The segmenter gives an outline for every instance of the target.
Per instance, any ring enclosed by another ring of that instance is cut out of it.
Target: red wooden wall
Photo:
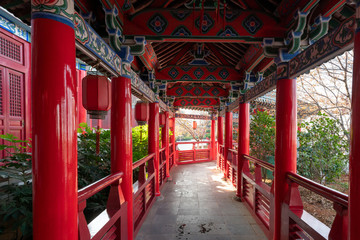
[[[30,95],[31,91],[30,80],[31,75],[30,70],[30,43],[0,28],[0,134],[12,134],[21,139],[27,139],[31,137],[31,99]]]

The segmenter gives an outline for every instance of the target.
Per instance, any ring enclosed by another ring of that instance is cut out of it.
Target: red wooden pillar
[[[354,240],[359,238],[360,210],[360,147],[359,149],[360,143],[360,66],[360,41],[359,24],[357,27],[354,44],[354,58],[353,69],[352,102],[351,127],[351,132],[349,168],[349,227],[349,239]],[[358,3],[357,5],[356,11],[357,21],[360,15],[360,5]]]
[[[75,39],[73,22],[69,18],[48,12],[43,12],[36,1],[32,1],[32,62],[31,66],[32,78],[32,88],[33,158],[33,236],[35,240],[51,239],[55,240],[70,239],[78,239],[77,212],[77,150],[76,119],[76,101],[77,97],[76,88]],[[72,0],[64,0],[69,8],[63,10],[72,17],[74,5]]]
[[[167,111],[164,112],[165,116],[165,123],[163,128],[162,129],[162,147],[165,147],[166,163],[166,177],[170,177],[170,175],[169,170],[170,172],[169,165],[169,112]]]
[[[159,175],[159,104],[160,103],[157,102],[153,103],[149,103],[149,115],[148,136],[148,150],[149,154],[151,153],[155,153],[155,162],[154,160],[155,166],[155,192],[156,196],[160,196]]]
[[[219,150],[220,150],[220,145],[221,145],[225,144],[223,142],[223,124],[224,118],[222,116],[218,116],[218,132],[217,136],[219,149],[217,150],[220,152]],[[220,156],[218,156],[217,165],[218,168],[221,169],[220,158]]]
[[[276,240],[281,239],[283,234],[282,231],[286,232],[290,229],[282,229],[282,225],[281,218],[282,212],[281,210],[286,196],[289,189],[286,179],[286,172],[296,172],[297,152],[297,110],[296,87],[296,79],[281,79],[277,81],[276,104],[276,137],[275,160],[274,185],[274,228],[273,239]]]
[[[249,155],[249,148],[250,134],[249,136],[250,128],[249,106],[249,103],[240,103],[239,106],[239,120],[238,118],[239,123],[238,124],[239,128],[238,153],[237,182],[237,189],[236,196],[240,198],[242,197],[242,184],[241,182],[242,178],[241,176],[243,169],[248,169],[249,165],[245,158],[243,158],[243,154]]]
[[[210,160],[216,160],[216,155],[217,151],[216,151],[215,134],[215,121],[213,118],[211,121],[211,137],[210,154]]]
[[[228,156],[228,150],[231,149],[232,149],[232,129],[233,113],[231,112],[226,112],[225,117],[225,142],[224,153],[224,157],[225,167],[224,172],[226,179],[229,175],[229,166],[227,162]]]
[[[131,79],[126,77],[117,77],[112,79],[112,100],[111,123],[111,173],[123,172],[124,174],[122,178],[121,187],[128,207],[127,212],[127,225],[128,239],[133,240],[133,191],[132,180],[133,174],[132,165],[132,117],[131,94]]]

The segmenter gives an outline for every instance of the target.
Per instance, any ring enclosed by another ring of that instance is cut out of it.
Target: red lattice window
[[[22,61],[21,56],[21,45],[14,42],[0,35],[0,55],[7,57],[18,62],[20,62]]]
[[[10,116],[17,117],[21,117],[22,115],[22,81],[21,76],[11,73],[9,73],[9,78],[10,98]]]
[[[3,71],[4,70],[0,69],[0,115],[3,115],[3,79],[2,74],[3,76]]]

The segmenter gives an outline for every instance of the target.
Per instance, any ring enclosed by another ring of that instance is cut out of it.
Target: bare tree
[[[335,58],[310,71],[310,73],[300,76],[298,80],[298,93],[300,101],[299,107],[302,108],[301,104],[316,106],[311,108],[311,114],[315,114],[320,111],[327,114],[332,118],[338,120],[345,135],[350,140],[349,132],[350,126],[351,102],[352,77],[353,55],[353,51],[347,51],[343,55],[335,57]]]
[[[176,123],[178,124],[193,137],[196,141],[200,141],[203,140],[206,134],[207,126],[206,121],[201,120],[197,125],[197,129],[193,129],[193,120],[178,118],[176,118]]]

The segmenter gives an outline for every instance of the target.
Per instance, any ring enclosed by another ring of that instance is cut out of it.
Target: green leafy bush
[[[31,170],[31,155],[28,150],[30,149],[29,141],[23,141],[18,139],[12,135],[8,134],[9,135],[1,135],[0,138],[4,140],[5,144],[0,145],[0,150],[4,152],[5,157],[0,160],[0,175],[1,175],[8,179],[8,185],[4,186],[4,190],[7,195],[6,199],[2,199],[0,210],[0,215],[3,223],[11,223],[12,230],[13,230],[24,239],[31,239],[32,235],[32,188],[31,177],[32,179]],[[13,182],[9,182],[11,178]]]
[[[250,125],[250,155],[257,158],[261,160],[267,160],[268,156],[275,156],[275,118],[271,116],[266,112],[257,111],[252,117]]]
[[[308,122],[301,123],[301,131],[298,132],[298,137],[300,145],[298,148],[298,159],[297,163],[298,167],[298,173],[321,183],[331,183],[343,173],[348,161],[349,143],[338,122],[324,114],[319,113],[318,117]]]

